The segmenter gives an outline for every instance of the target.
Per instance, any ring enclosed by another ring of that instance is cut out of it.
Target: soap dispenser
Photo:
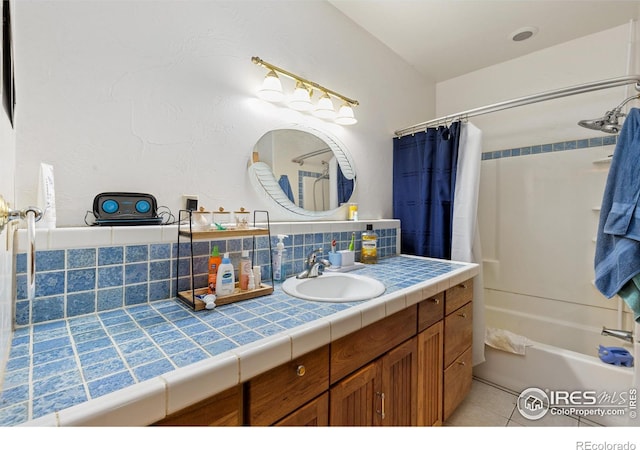
[[[286,278],[284,271],[282,267],[284,256],[285,249],[283,240],[290,236],[282,234],[277,234],[278,242],[276,245],[276,249],[273,263],[274,277],[275,281],[282,281]]]

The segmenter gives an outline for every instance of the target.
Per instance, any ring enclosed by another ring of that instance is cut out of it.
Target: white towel
[[[513,333],[507,330],[487,327],[485,331],[485,343],[493,348],[504,351],[521,355],[525,355],[526,347],[532,345],[531,341],[527,338]]]

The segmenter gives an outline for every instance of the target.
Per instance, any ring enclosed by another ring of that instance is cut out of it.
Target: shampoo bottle
[[[283,240],[288,237],[288,235],[278,234],[277,237],[279,241],[276,246],[275,256],[273,261],[274,279],[277,281],[282,281],[286,278],[282,267],[284,256],[285,249]]]
[[[248,250],[243,250],[241,256],[240,264],[239,269],[239,286],[241,290],[248,290],[249,280],[250,274],[253,275],[251,262]]]
[[[366,231],[362,233],[361,263],[368,264],[373,264],[377,263],[377,234],[373,230],[372,224],[366,224]]]
[[[214,246],[212,250],[211,254],[209,258],[208,269],[208,294],[216,294],[216,282],[217,272],[222,260],[219,254],[219,250],[218,246]]]
[[[216,283],[216,296],[220,297],[233,294],[235,287],[235,277],[234,268],[230,260],[228,252],[224,254],[222,262],[218,269]]]

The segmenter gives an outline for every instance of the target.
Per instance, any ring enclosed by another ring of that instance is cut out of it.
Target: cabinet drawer
[[[331,371],[330,380],[332,384],[410,338],[416,334],[417,318],[417,305],[412,306],[335,341],[331,345]]]
[[[447,368],[444,373],[443,413],[443,420],[447,420],[457,407],[464,399],[470,391],[472,383],[472,349],[469,348]]]
[[[448,315],[459,308],[466,303],[472,300],[473,296],[473,278],[448,289],[445,296],[445,315]]]
[[[238,385],[175,413],[156,423],[155,425],[162,426],[240,426],[242,423],[242,395],[241,386]]]
[[[444,292],[442,292],[424,300],[418,304],[418,332],[420,332],[439,321],[444,317]]]
[[[251,425],[270,425],[329,389],[329,346],[327,345],[264,373],[252,379],[245,383],[245,391],[246,403],[245,410],[247,423]]]
[[[445,369],[462,353],[472,344],[472,302],[470,302],[452,313],[446,316],[444,320],[444,365]]]

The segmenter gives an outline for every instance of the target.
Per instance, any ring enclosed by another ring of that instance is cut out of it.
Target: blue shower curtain
[[[401,253],[447,259],[451,259],[452,224],[457,162],[460,137],[460,122],[455,122],[449,127],[430,128],[425,131],[408,136],[404,136],[393,141],[393,202],[394,218],[401,220]]]
[[[353,179],[349,180],[344,175],[339,164],[338,163],[337,174],[337,180],[338,202],[339,205],[348,202],[353,192],[353,187],[354,183]]]

